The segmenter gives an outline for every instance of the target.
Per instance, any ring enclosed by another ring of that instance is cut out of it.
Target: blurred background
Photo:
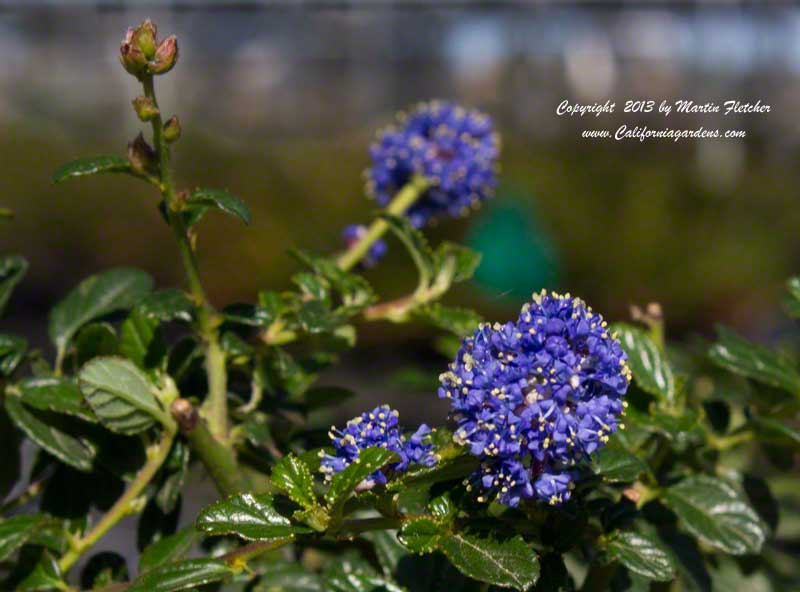
[[[392,122],[396,112],[420,100],[445,97],[491,114],[503,138],[502,181],[497,197],[467,219],[445,221],[429,232],[432,240],[461,239],[485,254],[476,279],[449,299],[472,305],[493,320],[509,320],[532,291],[548,286],[580,295],[614,321],[627,318],[630,305],[658,301],[664,306],[670,337],[684,339],[692,332],[711,333],[714,323],[724,322],[763,342],[793,335],[780,309],[784,279],[800,269],[800,208],[796,207],[800,142],[800,7],[729,3],[629,4],[349,2],[239,3],[224,10],[221,3],[0,2],[0,205],[15,210],[15,221],[2,227],[0,252],[25,254],[32,266],[3,324],[47,348],[45,314],[80,278],[113,265],[141,266],[166,286],[182,283],[178,254],[149,188],[129,178],[109,176],[52,186],[49,176],[61,162],[89,154],[120,153],[141,127],[129,104],[140,90],[117,62],[118,45],[126,27],[151,16],[163,35],[178,34],[182,53],[176,70],[157,81],[163,111],[180,115],[184,133],[174,152],[178,178],[181,183],[223,187],[242,197],[254,212],[254,224],[245,228],[230,217],[208,216],[198,243],[203,275],[215,304],[252,300],[259,289],[287,287],[296,264],[286,251],[294,246],[325,252],[338,250],[343,225],[370,220],[375,204],[364,197],[362,175],[374,131]],[[442,360],[429,356],[429,331],[420,327],[366,326],[359,346],[335,378],[357,383],[368,398],[391,372],[414,362],[441,370]],[[681,100],[759,100],[772,106],[770,114],[733,116],[622,114],[625,99]],[[603,126],[613,131],[619,124],[747,130],[746,140],[606,141],[581,139],[581,130]],[[390,258],[368,275],[382,296],[398,296],[414,287],[414,270],[398,244],[392,244]],[[599,119],[556,117],[555,108],[564,98],[572,102],[617,101],[617,113]],[[405,372],[398,396],[401,400],[414,376]],[[428,395],[433,385],[417,385]]]

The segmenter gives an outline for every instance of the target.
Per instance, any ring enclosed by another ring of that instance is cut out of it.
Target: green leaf
[[[419,272],[420,286],[425,289],[429,287],[433,279],[436,268],[436,261],[425,237],[419,230],[413,227],[406,216],[397,216],[385,213],[380,216],[387,222],[390,228],[407,249]]]
[[[159,509],[166,515],[174,511],[180,499],[181,493],[189,470],[190,448],[179,439],[173,445],[162,469],[163,478],[154,500]]]
[[[800,432],[779,419],[754,415],[750,417],[750,423],[755,427],[756,431],[759,435],[758,441],[763,444],[765,443],[794,448],[800,450]]]
[[[400,562],[403,558],[408,556],[408,552],[398,539],[398,535],[397,531],[391,530],[378,530],[365,533],[361,536],[372,543],[384,576],[392,578],[397,571]]]
[[[76,361],[76,366],[80,367],[91,359],[100,356],[111,356],[117,353],[119,343],[116,332],[113,326],[106,322],[99,322],[97,323],[90,323],[79,330],[75,339]]]
[[[252,221],[252,217],[249,208],[238,198],[222,190],[203,188],[197,188],[191,195],[186,202],[191,205],[198,205],[212,207],[216,208],[226,213],[237,217],[245,223],[249,225]]]
[[[16,592],[30,592],[49,591],[55,589],[64,590],[66,585],[61,576],[61,571],[57,561],[49,552],[45,551],[33,570],[16,588]]]
[[[25,432],[30,439],[42,448],[61,461],[81,471],[91,472],[95,451],[81,441],[67,433],[57,426],[55,421],[57,417],[36,414],[28,410],[21,402],[18,397],[8,396],[5,400],[5,407],[9,416],[16,425]],[[43,421],[48,418],[48,422]]]
[[[792,363],[766,347],[750,342],[729,329],[722,327],[718,327],[719,342],[711,347],[709,354],[712,360],[718,365],[734,373],[771,386],[783,389],[800,396],[800,375]]]
[[[24,358],[27,347],[27,340],[17,336],[4,334],[0,334],[0,374],[7,377],[12,375]]]
[[[617,324],[613,327],[623,348],[628,355],[630,366],[637,383],[643,390],[668,402],[674,401],[675,396],[675,381],[673,373],[666,357],[646,332],[636,327],[622,324]]]
[[[291,521],[282,515],[274,508],[272,496],[267,494],[256,495],[247,493],[230,497],[208,507],[201,512],[196,523],[198,529],[209,535],[235,535],[247,540],[291,539],[296,534],[312,532],[307,528],[292,525]]]
[[[410,551],[414,553],[430,553],[436,550],[441,537],[446,533],[438,523],[428,518],[420,518],[404,523],[398,534],[398,540]]]
[[[131,360],[142,369],[149,369],[157,367],[166,354],[166,347],[159,331],[160,323],[158,319],[146,316],[138,309],[134,309],[122,325],[119,344],[119,353]]]
[[[300,308],[297,314],[297,320],[304,331],[310,334],[328,333],[334,330],[339,323],[340,325],[340,319],[335,316],[330,308],[326,303],[316,300],[312,300],[303,303]]]
[[[18,384],[22,402],[31,407],[41,410],[64,414],[76,417],[89,422],[96,422],[97,420],[91,409],[87,405],[81,391],[73,380],[62,378],[32,378],[24,380]]]
[[[54,174],[52,180],[55,185],[68,178],[107,173],[132,173],[132,169],[128,160],[122,157],[111,155],[99,156],[83,158],[69,162],[61,166]]]
[[[470,309],[445,306],[439,303],[431,303],[415,307],[412,313],[417,317],[441,329],[451,332],[459,337],[464,337],[472,334],[483,320],[480,314]]]
[[[318,256],[301,250],[294,249],[290,251],[298,260],[312,268],[314,272],[329,282],[332,288],[339,293],[342,303],[336,310],[337,314],[348,316],[355,315],[374,302],[377,298],[369,283],[360,275],[343,271],[334,260]],[[271,311],[274,318],[279,316],[286,306],[279,296],[268,292],[261,292],[260,297],[261,305]]]
[[[95,358],[85,365],[79,373],[79,385],[86,399],[100,421],[110,430],[121,434],[132,435],[139,433],[152,426],[156,419],[168,423],[154,394],[155,388],[144,373],[128,360],[116,357]]]
[[[471,279],[480,263],[483,255],[469,248],[459,244],[448,241],[443,241],[437,248],[434,254],[434,258],[436,266],[439,270],[448,269],[449,280],[448,284],[462,282]]]
[[[535,584],[539,576],[540,569],[537,555],[520,536],[500,541],[490,538],[485,538],[467,533],[456,533],[443,538],[440,543],[440,548],[455,567],[467,576],[480,581],[503,587],[510,587],[523,592]]]
[[[417,486],[464,478],[478,468],[479,460],[470,454],[462,454],[454,458],[444,460],[431,467],[427,467],[419,465],[413,467],[387,484],[387,490],[392,491],[400,491],[411,485]]]
[[[789,279],[787,282],[788,295],[786,301],[786,305],[790,315],[795,318],[800,318],[800,275]]]
[[[41,514],[24,514],[0,521],[0,561],[5,561],[30,538],[47,518]]]
[[[85,324],[95,319],[120,310],[130,309],[152,290],[153,279],[143,271],[129,268],[116,268],[88,278],[83,281],[75,288],[58,304],[51,310],[49,332],[51,338],[60,352],[65,350],[67,345],[78,330]]]
[[[191,322],[194,314],[195,305],[186,293],[177,289],[167,289],[155,291],[149,294],[142,299],[138,306],[139,311],[146,317],[156,319],[163,322],[175,321],[178,320],[187,322]]]
[[[266,326],[272,322],[275,318],[270,310],[265,307],[257,305],[245,303],[236,303],[225,307],[221,313],[226,322],[253,327],[261,327]]]
[[[671,555],[656,541],[643,535],[633,532],[620,532],[613,536],[607,544],[606,550],[611,559],[619,562],[633,572],[651,580],[662,581],[668,581],[675,578],[675,567]]]
[[[28,267],[28,263],[22,256],[5,256],[0,258],[0,315],[1,317],[14,289],[20,282],[26,274]]]
[[[308,466],[300,459],[291,453],[280,460],[275,466],[271,475],[271,481],[276,487],[288,495],[291,500],[306,509],[312,509],[319,505],[313,489],[313,477]]]
[[[602,476],[607,482],[630,482],[636,480],[640,474],[648,470],[647,465],[637,456],[622,445],[617,437],[612,436],[607,445],[596,452],[592,456],[592,466],[595,473]]]
[[[330,508],[335,509],[342,505],[359,484],[374,472],[390,462],[399,460],[396,454],[386,449],[375,447],[361,450],[358,457],[343,470],[333,476],[329,489],[325,496],[325,500]]]
[[[298,563],[292,563],[284,561],[272,561],[259,568],[261,576],[252,592],[326,592],[323,587],[321,577],[317,574],[308,570]]]
[[[751,553],[759,553],[767,535],[766,527],[754,509],[747,503],[746,498],[727,482],[718,478],[702,475],[687,478],[666,490],[664,497],[665,502],[678,516],[682,525],[694,536],[727,553],[734,555],[741,555]]]
[[[125,592],[170,592],[189,589],[206,584],[225,580],[234,573],[224,562],[214,559],[192,559],[179,562],[165,564],[150,570],[140,575]]]
[[[145,549],[140,558],[139,565],[139,573],[144,573],[161,566],[183,558],[187,554],[194,544],[198,537],[198,533],[194,525],[190,525],[169,536],[165,537],[150,545]]]

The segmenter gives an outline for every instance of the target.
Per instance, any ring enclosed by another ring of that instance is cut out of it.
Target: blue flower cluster
[[[370,447],[381,447],[395,452],[402,460],[388,467],[395,471],[405,471],[411,464],[419,464],[432,467],[438,460],[433,452],[433,446],[427,437],[431,430],[423,423],[412,436],[406,438],[402,436],[398,423],[398,412],[384,404],[349,421],[344,429],[340,430],[333,426],[329,434],[335,450],[335,455],[321,453],[320,471],[324,473],[327,481],[335,474],[343,470],[358,457],[361,450]],[[379,469],[369,477],[366,487],[386,483],[386,475]]]
[[[496,163],[499,153],[499,138],[493,130],[490,118],[479,111],[465,109],[450,103],[434,101],[420,104],[409,114],[402,114],[397,125],[383,130],[369,150],[374,165],[367,171],[368,189],[381,206],[386,206],[398,191],[416,175],[426,178],[431,185],[409,209],[407,214],[413,226],[420,228],[434,218],[446,213],[452,216],[463,215],[493,193],[496,183]]]
[[[373,243],[365,256],[361,259],[360,263],[363,267],[370,268],[375,266],[384,257],[388,250],[386,242],[382,239],[378,239]],[[351,248],[355,244],[362,239],[367,232],[366,226],[357,224],[351,224],[346,227],[342,233],[342,239],[347,249]]]
[[[524,306],[516,322],[480,326],[471,337],[465,339],[455,361],[440,378],[439,397],[451,399],[451,417],[458,425],[453,438],[481,459],[481,469],[467,483],[469,489],[476,484],[481,489],[480,502],[495,497],[503,504],[515,506],[523,499],[535,498],[557,505],[569,499],[576,464],[608,441],[609,435],[619,427],[618,419],[626,405],[622,400],[631,378],[626,355],[619,343],[610,333],[603,318],[577,298],[542,292]]]

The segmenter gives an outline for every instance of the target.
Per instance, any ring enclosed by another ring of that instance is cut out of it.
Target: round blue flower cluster
[[[382,130],[369,151],[374,165],[367,171],[368,190],[381,206],[386,206],[398,191],[416,175],[425,177],[431,185],[406,213],[413,225],[419,229],[432,219],[445,213],[454,216],[463,215],[493,193],[496,183],[496,163],[499,153],[499,137],[493,131],[491,119],[479,111],[466,109],[450,103],[434,101],[420,104],[409,114],[400,114],[398,125]]]
[[[413,435],[407,438],[403,437],[400,431],[398,421],[398,412],[387,405],[383,405],[350,420],[344,429],[340,430],[333,426],[329,434],[335,450],[335,455],[320,453],[321,462],[320,470],[328,481],[334,474],[343,470],[358,457],[361,450],[370,447],[382,447],[396,453],[402,460],[388,467],[392,470],[402,472],[414,463],[432,467],[438,461],[433,451],[433,445],[427,437],[431,431],[427,425],[422,424]],[[379,469],[371,475],[365,485],[369,487],[386,483],[386,475]]]
[[[370,268],[375,266],[384,257],[388,250],[386,242],[382,239],[378,239],[373,243],[365,256],[361,259],[360,263],[363,267]],[[351,248],[355,244],[363,238],[367,231],[367,226],[356,224],[351,224],[346,227],[342,233],[342,239],[347,249]]]
[[[451,417],[458,425],[453,438],[483,460],[480,469],[467,484],[470,490],[475,483],[482,491],[479,502],[495,497],[503,504],[516,506],[521,499],[535,498],[557,505],[569,499],[576,464],[608,441],[609,435],[622,425],[617,421],[626,404],[621,400],[632,378],[626,355],[619,343],[609,332],[605,320],[577,298],[542,292],[525,305],[515,323],[481,325],[472,336],[465,339],[455,361],[440,378],[439,397],[451,399]]]

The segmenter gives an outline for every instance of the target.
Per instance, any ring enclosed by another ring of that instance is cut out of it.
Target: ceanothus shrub
[[[791,470],[799,443],[800,373],[792,360],[721,328],[717,344],[668,345],[660,306],[634,311],[634,324],[610,324],[579,298],[548,291],[536,292],[514,320],[487,323],[477,312],[441,303],[451,287],[472,277],[481,255],[450,241],[431,248],[421,231],[429,222],[463,215],[492,195],[496,187],[500,142],[489,116],[442,100],[420,104],[380,134],[367,153],[366,191],[381,209],[371,221],[346,227],[342,252],[330,256],[299,251],[291,288],[265,289],[251,301],[218,308],[208,298],[198,270],[201,220],[215,210],[251,222],[246,203],[223,190],[179,187],[170,162],[182,126],[157,101],[154,81],[177,65],[178,45],[174,35],[161,40],[153,22],[128,30],[119,52],[122,65],[143,87],[132,108],[151,133],[132,139],[126,156],[99,156],[68,163],[55,173],[54,181],[114,172],[148,184],[181,255],[187,286],[157,288],[147,272],[128,268],[109,269],[83,280],[52,309],[48,321],[54,353],[31,350],[23,337],[0,333],[4,453],[0,553],[2,590],[167,592],[176,590],[457,592],[507,588],[518,590],[715,590],[758,581],[760,590],[799,589],[791,555],[799,541],[775,535],[778,515],[769,484]],[[353,345],[365,323],[426,323],[442,337],[438,396],[450,404],[449,417],[428,417],[435,426],[402,424],[397,410],[382,404],[328,430],[318,419],[354,394],[344,388],[319,384],[319,375]],[[381,264],[391,235],[411,255],[419,278],[406,296],[381,302],[361,271]],[[181,510],[190,469],[210,478],[219,499],[194,517]],[[138,561],[104,549],[103,539],[121,520],[136,517]],[[22,256],[0,258],[0,314],[28,268]],[[800,279],[790,280],[789,311],[800,317]],[[26,441],[36,460],[24,476],[19,469],[20,446]],[[783,506],[780,518],[797,519],[796,507]]]

